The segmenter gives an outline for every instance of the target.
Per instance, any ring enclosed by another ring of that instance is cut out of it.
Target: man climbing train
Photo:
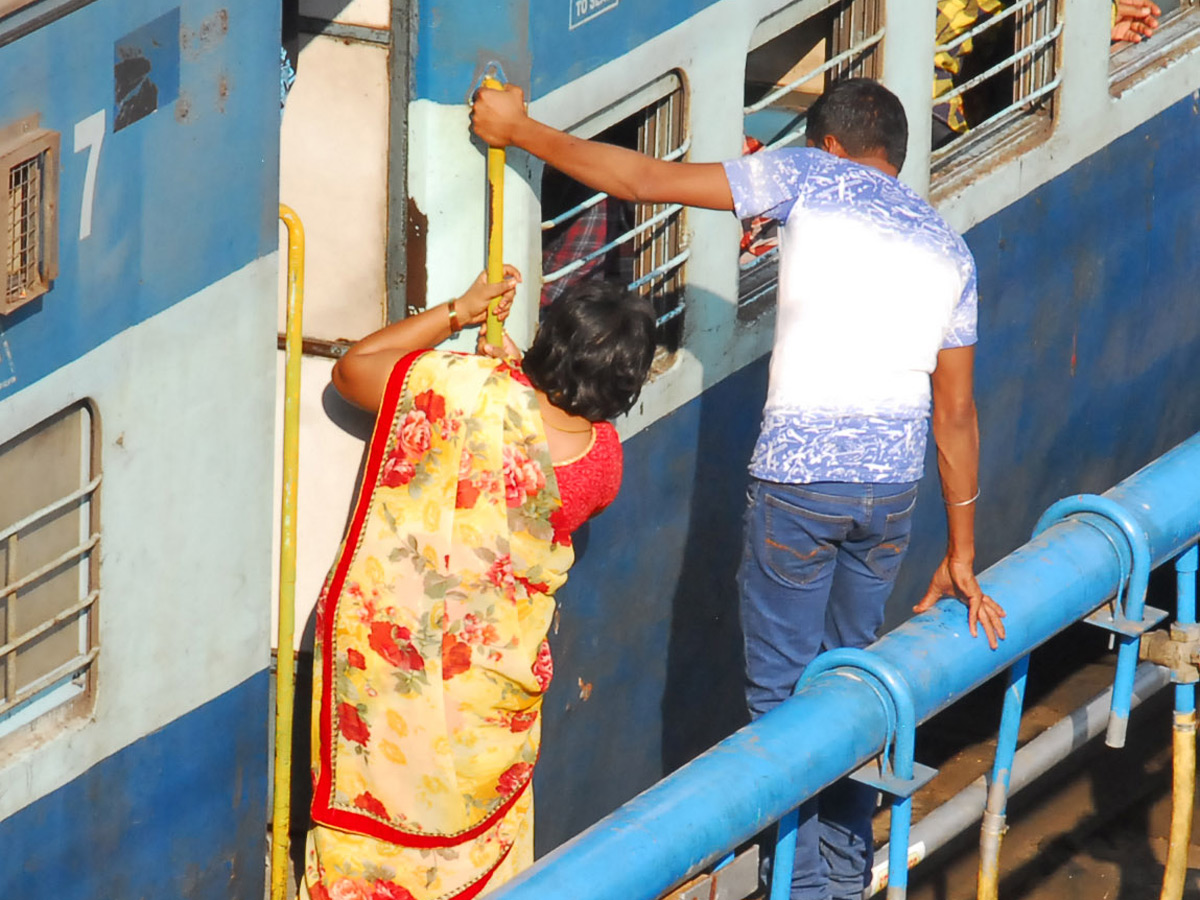
[[[975,263],[965,243],[921,197],[896,179],[907,150],[907,122],[899,99],[875,81],[855,79],[834,84],[808,112],[807,147],[759,153],[722,163],[664,162],[627,149],[576,138],[527,117],[520,89],[480,90],[473,108],[474,131],[491,146],[519,146],[578,181],[625,200],[731,210],[743,219],[765,215],[782,223],[776,332],[762,427],[752,458],[746,536],[738,580],[745,647],[748,707],[756,718],[787,698],[809,662],[822,650],[871,644],[883,623],[884,608],[908,545],[918,480],[922,477],[930,406],[948,525],[948,547],[916,612],[949,595],[967,604],[970,635],[981,625],[991,648],[1004,636],[1003,609],[981,591],[974,573],[974,503],[978,495],[978,427],[972,388],[977,299]],[[802,806],[791,892],[794,900],[860,899],[870,871],[874,791],[845,780]]]

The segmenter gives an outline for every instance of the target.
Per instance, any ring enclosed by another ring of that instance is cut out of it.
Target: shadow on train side
[[[748,460],[759,425],[766,384],[765,357],[729,377],[626,441],[624,479],[618,500],[579,534],[577,561],[559,597],[559,612],[550,635],[557,670],[545,704],[542,753],[534,787],[545,800],[538,806],[537,844],[541,854],[612,809],[614,795],[631,796],[747,722],[741,686],[742,650],[733,580],[741,551]],[[693,291],[688,303],[725,302]]]
[[[972,229],[965,235],[978,261],[981,301],[976,390],[983,437],[977,564],[981,570],[1026,540],[1040,512],[1066,494],[1103,490],[1200,428],[1200,379],[1189,377],[1200,354],[1200,319],[1192,310],[1200,260],[1189,252],[1191,236],[1200,233],[1200,215],[1190,169],[1200,150],[1197,102],[1190,96]],[[551,635],[558,671],[546,705],[543,753],[537,772],[539,852],[544,854],[744,722],[734,573],[740,552],[746,464],[759,423],[767,363],[759,359],[632,438],[626,445],[625,487],[613,507],[592,523],[589,545],[561,593],[560,625]],[[914,540],[888,610],[888,627],[906,619],[944,550],[944,526],[932,441],[914,520]],[[1133,208],[1115,208],[1113,184],[1136,186]]]

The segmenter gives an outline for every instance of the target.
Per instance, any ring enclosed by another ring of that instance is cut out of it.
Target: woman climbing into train
[[[356,343],[333,368],[333,384],[347,400],[378,415],[349,531],[319,599],[314,667],[313,808],[306,857],[306,883],[311,900],[466,900],[496,886],[533,862],[531,775],[539,750],[541,700],[553,672],[546,637],[555,607],[553,598],[574,558],[569,533],[614,498],[620,481],[622,450],[609,419],[632,407],[653,357],[655,320],[649,301],[602,282],[583,283],[549,307],[523,361],[507,339],[504,352],[475,356],[429,349],[461,328],[484,322],[489,299],[501,295],[501,315],[507,315],[520,275],[506,266],[506,281],[488,285],[482,276],[459,298],[388,326]]]

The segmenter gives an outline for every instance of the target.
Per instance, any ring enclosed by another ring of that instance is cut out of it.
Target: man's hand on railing
[[[998,641],[1005,638],[1005,630],[1002,621],[1006,614],[1001,606],[983,592],[974,574],[973,561],[958,560],[944,557],[931,579],[929,587],[921,600],[912,610],[917,613],[927,611],[943,597],[953,597],[967,605],[969,631],[972,637],[977,637],[977,625],[982,624],[990,648],[994,650],[998,648]]]

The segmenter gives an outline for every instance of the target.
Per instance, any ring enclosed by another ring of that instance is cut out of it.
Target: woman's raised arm
[[[462,296],[386,326],[352,345],[333,367],[332,382],[342,398],[362,409],[377,413],[393,367],[400,359],[412,351],[434,347],[462,328],[482,324],[486,319],[489,300],[501,296],[497,312],[502,320],[507,317],[521,276],[517,268],[505,265],[505,280],[489,284],[483,272]]]

